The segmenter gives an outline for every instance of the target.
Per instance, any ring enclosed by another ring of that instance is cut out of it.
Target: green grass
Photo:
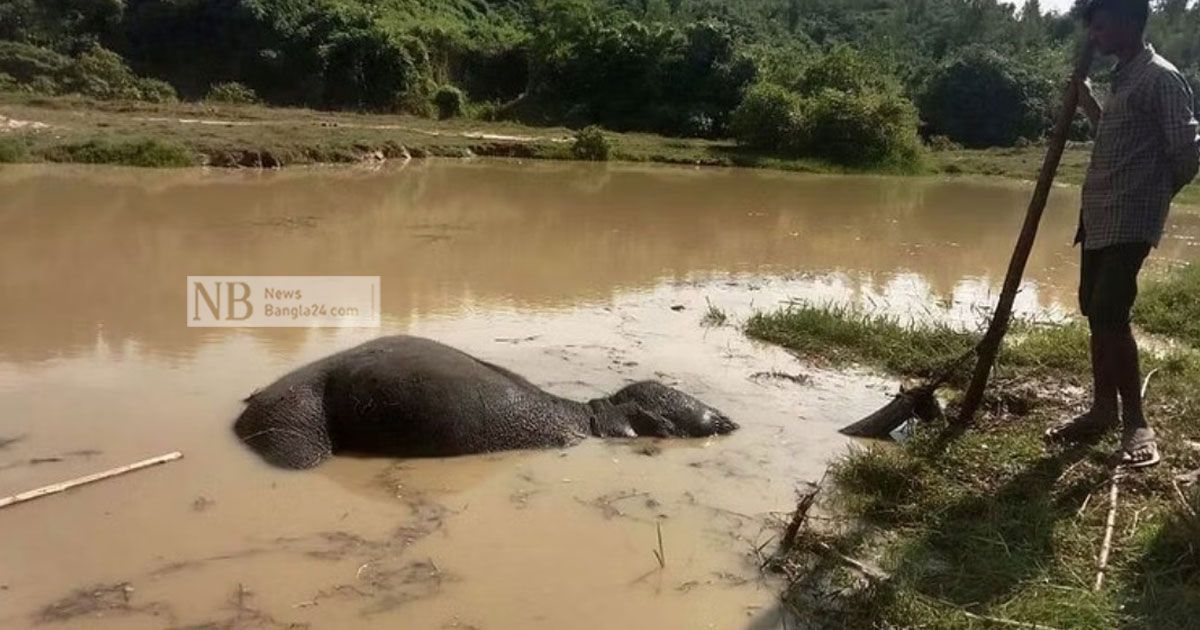
[[[1164,279],[1151,283],[1142,291],[1135,308],[1135,318],[1139,325],[1147,331],[1175,337],[1200,348],[1200,294],[1200,265],[1192,265],[1175,271]]]
[[[1003,349],[991,391],[977,427],[959,436],[939,422],[914,426],[904,443],[858,446],[832,466],[825,508],[840,526],[812,529],[791,551],[786,563],[794,580],[785,599],[805,617],[843,628],[1002,628],[980,616],[1061,628],[1190,628],[1200,613],[1200,524],[1179,507],[1172,481],[1175,475],[1200,468],[1200,453],[1184,444],[1200,437],[1200,351],[1184,345],[1164,356],[1144,355],[1147,369],[1159,369],[1150,386],[1146,408],[1164,446],[1164,464],[1124,482],[1107,585],[1097,593],[1091,590],[1107,512],[1107,456],[1115,447],[1115,436],[1096,446],[1049,453],[1040,440],[1044,427],[1077,411],[1087,394],[1075,385],[1088,382],[1087,329],[1081,325],[1046,326],[1017,323]],[[912,378],[938,371],[940,357],[954,356],[976,337],[941,325],[911,325],[845,308],[795,306],[749,319],[747,334],[780,344],[804,356],[840,364],[854,362]],[[879,565],[891,578],[868,588],[834,589],[862,582],[855,572],[830,559],[827,549]],[[1198,301],[1181,308],[1196,319]],[[1200,509],[1200,497],[1191,492],[1191,509]],[[998,404],[1020,398],[1024,405]]]
[[[708,327],[717,327],[724,326],[728,321],[728,314],[722,309],[708,302],[706,311],[701,319],[701,325]]]
[[[768,314],[757,313],[747,322],[746,332],[751,336],[778,344],[804,355],[838,363],[860,362],[906,376],[934,376],[947,361],[969,349],[975,338],[971,334],[940,324],[923,327],[906,326],[893,317],[870,315],[850,307],[832,306],[795,306]]]
[[[961,149],[930,152],[933,171],[950,175],[979,175],[1012,178],[1033,181],[1037,179],[1045,154],[1045,146],[1034,145],[1025,147],[978,149]],[[1090,149],[1085,145],[1072,144],[1065,150],[1056,175],[1056,182],[1078,185],[1083,183],[1090,157]],[[1186,207],[1188,211],[1200,211],[1200,180],[1184,188],[1174,200],[1176,204]]]
[[[150,138],[136,138],[134,139],[94,139],[79,143],[59,145],[45,154],[50,161],[92,164],[111,164],[142,167],[182,167],[198,165],[197,155],[178,143]]]
[[[23,138],[6,136],[0,135],[0,163],[17,163],[27,160],[28,148]]]

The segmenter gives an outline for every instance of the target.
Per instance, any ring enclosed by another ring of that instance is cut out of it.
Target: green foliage
[[[1174,272],[1167,277],[1149,283],[1139,297],[1134,310],[1134,319],[1139,326],[1147,331],[1172,336],[1200,348],[1200,265],[1192,265]]]
[[[447,119],[460,117],[464,115],[466,110],[466,95],[458,88],[451,85],[446,85],[439,88],[435,94],[433,100],[438,113],[438,118],[443,120]]]
[[[220,0],[0,0],[0,71],[11,75],[23,89],[52,93],[77,92],[97,98],[171,99],[164,85],[133,80],[101,50],[115,51],[137,75],[167,81],[185,98],[202,99],[213,84],[235,81],[251,88],[268,104],[436,114],[432,101],[438,85],[458,85],[473,102],[506,103],[491,113],[537,123],[604,126],[616,130],[643,130],[684,136],[727,137],[732,116],[750,84],[771,83],[793,90],[821,114],[835,97],[820,97],[827,88],[851,96],[857,117],[868,118],[889,98],[867,94],[919,96],[920,110],[932,133],[975,146],[1012,143],[1042,133],[1049,109],[1043,76],[1065,76],[1076,26],[1069,16],[1045,15],[1033,0],[1019,13],[1002,0],[738,0]],[[1200,68],[1200,6],[1174,0],[1156,4],[1148,35],[1161,52],[1196,79]],[[999,69],[965,53],[972,46],[1003,58]]]
[[[19,42],[0,42],[0,71],[11,78],[10,87],[48,95],[73,93],[101,100],[145,100],[153,102],[165,102],[175,99],[174,89],[163,81],[136,76],[117,53],[94,44],[89,46],[74,59],[45,48]]]
[[[30,44],[0,40],[0,70],[22,84],[30,83],[41,76],[56,81],[66,74],[72,62],[71,58],[48,49]]]
[[[746,324],[746,333],[753,337],[778,344],[804,355],[842,362],[866,362],[903,375],[925,377],[940,374],[948,360],[960,355],[975,343],[975,335],[940,324],[928,326],[907,326],[890,317],[871,315],[850,307],[801,305],[766,314],[757,313]]]
[[[870,65],[864,56],[846,47],[837,47],[828,54],[812,56],[805,65],[790,76],[791,89],[767,83],[753,87],[734,114],[732,129],[734,137],[747,146],[779,153],[817,157],[849,166],[910,165],[919,160],[921,150],[916,136],[917,119],[914,107],[900,92],[897,79]]]
[[[609,159],[612,148],[610,141],[599,127],[590,126],[576,132],[572,149],[572,153],[576,159],[596,161],[605,161]]]
[[[72,65],[63,83],[64,91],[77,93],[101,100],[136,100],[141,97],[136,76],[130,70],[121,57],[114,52],[96,45],[91,47],[78,57]]]
[[[45,156],[51,161],[96,164],[111,164],[144,167],[178,167],[196,165],[196,156],[184,146],[169,141],[147,138],[137,139],[94,140],[76,144],[70,144],[56,147]]]
[[[9,74],[4,72],[0,72],[0,92],[11,91],[15,91],[20,86],[16,79]]]
[[[159,79],[149,78],[143,78],[136,79],[136,86],[139,100],[154,103],[170,103],[178,100],[177,94],[173,86],[166,82]]]
[[[217,103],[232,104],[257,104],[260,100],[254,90],[238,82],[222,82],[212,85],[205,97],[206,101]]]
[[[981,48],[972,48],[957,56],[939,68],[927,83],[918,100],[922,117],[927,124],[929,134],[943,135],[968,147],[1011,146],[1021,138],[1033,139],[1041,137],[1049,125],[1055,85],[1033,68],[1026,67],[1015,60]]]
[[[105,38],[113,37],[119,29],[124,7],[123,0],[0,0],[0,40],[10,40],[53,48],[68,52],[88,47]]]
[[[10,134],[0,135],[0,163],[16,163],[24,161],[28,155],[28,147],[25,141],[21,137]]]
[[[744,145],[758,149],[772,152],[784,150],[799,131],[799,122],[797,118],[800,108],[800,99],[788,89],[774,84],[762,83],[754,86],[748,90],[744,99],[732,114],[730,131],[734,138]]]
[[[825,89],[814,96],[803,101],[801,111],[802,129],[798,137],[800,153],[825,158],[841,164],[860,166],[892,164],[903,167],[919,159],[916,111],[912,104],[897,92],[868,91],[864,92],[845,92],[833,89]]]
[[[324,90],[324,104],[331,107],[380,111],[398,111],[412,105],[427,92],[428,75],[422,76],[422,71],[428,63],[427,53],[419,40],[396,36],[377,26],[368,26],[334,34],[324,50],[325,83]]]
[[[725,131],[730,113],[740,101],[743,91],[756,75],[752,60],[737,52],[733,36],[725,25],[715,22],[702,22],[682,28],[664,24],[649,24],[637,21],[602,23],[583,3],[560,0],[547,5],[544,22],[533,40],[531,88],[526,111],[517,113],[528,120],[562,120],[575,124],[598,123],[617,130],[648,130],[674,135],[718,135]]]
[[[827,53],[809,56],[797,69],[797,74],[789,87],[803,95],[814,95],[828,89],[849,93],[861,93],[879,91],[893,91],[899,89],[899,82],[879,62],[846,45],[838,45]]]

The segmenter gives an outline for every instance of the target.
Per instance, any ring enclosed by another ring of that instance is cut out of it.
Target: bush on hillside
[[[45,77],[57,82],[58,78],[63,77],[73,61],[69,57],[48,49],[29,44],[9,41],[0,41],[0,71],[10,76],[18,83],[27,84],[40,77]]]
[[[813,55],[803,62],[794,83],[788,86],[796,92],[806,97],[816,95],[827,89],[850,93],[899,90],[899,82],[881,66],[878,60],[873,60],[849,46],[842,45],[835,47],[826,53]]]
[[[428,55],[421,41],[394,36],[376,25],[339,33],[333,36],[324,54],[325,71],[324,102],[329,107],[383,111],[412,110],[418,101],[426,102],[431,79],[421,69],[428,67]]]
[[[757,74],[752,59],[738,52],[731,30],[721,22],[698,22],[685,27],[667,24],[632,21],[604,23],[576,3],[561,1],[549,4],[552,9],[540,27],[531,46],[531,88],[516,116],[531,122],[550,122],[570,124],[600,124],[610,129],[652,131],[670,135],[722,135],[727,128],[730,115]]]
[[[1053,82],[1039,75],[1036,71],[989,50],[972,48],[954,57],[935,71],[918,98],[921,117],[927,125],[927,133],[947,136],[951,139],[969,147],[1012,146],[1019,138],[1036,139],[1042,136],[1050,123],[1054,90]]]
[[[138,99],[146,102],[155,103],[168,103],[178,101],[178,96],[173,86],[166,82],[159,79],[149,78],[137,78],[136,87],[139,95]]]
[[[228,104],[253,104],[258,103],[260,99],[254,90],[238,82],[222,82],[211,85],[204,99],[210,102]]]
[[[76,93],[101,100],[136,100],[141,97],[137,78],[118,54],[97,45],[83,52],[70,67],[64,78],[62,87],[65,92]]]
[[[466,95],[458,88],[451,85],[446,85],[439,88],[433,97],[434,105],[438,114],[438,118],[443,120],[447,119],[460,117],[464,115],[466,110]]]
[[[89,46],[75,59],[44,48],[18,42],[0,42],[0,73],[10,78],[0,89],[18,89],[44,95],[77,94],[100,100],[144,100],[154,102],[165,102],[175,99],[175,90],[168,84],[159,80],[139,77],[134,74],[119,55],[98,45]]]

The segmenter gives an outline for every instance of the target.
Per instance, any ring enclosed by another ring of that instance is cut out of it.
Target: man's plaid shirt
[[[1157,247],[1162,235],[1172,197],[1196,175],[1200,159],[1200,139],[1193,109],[1193,93],[1178,70],[1147,45],[1143,52],[1117,68],[1111,95],[1104,104],[1082,193],[1081,225],[1077,240],[1090,250],[1125,243],[1148,243]]]

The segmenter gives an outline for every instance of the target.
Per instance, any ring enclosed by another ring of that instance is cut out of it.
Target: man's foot
[[[1123,437],[1121,447],[1114,456],[1118,466],[1132,469],[1147,468],[1157,464],[1162,460],[1157,445],[1155,432],[1147,427],[1141,427],[1132,430],[1126,431]]]
[[[1071,420],[1064,422],[1049,429],[1045,433],[1045,438],[1048,443],[1055,444],[1077,444],[1097,441],[1107,432],[1116,426],[1116,418],[1093,411],[1090,411]]]

